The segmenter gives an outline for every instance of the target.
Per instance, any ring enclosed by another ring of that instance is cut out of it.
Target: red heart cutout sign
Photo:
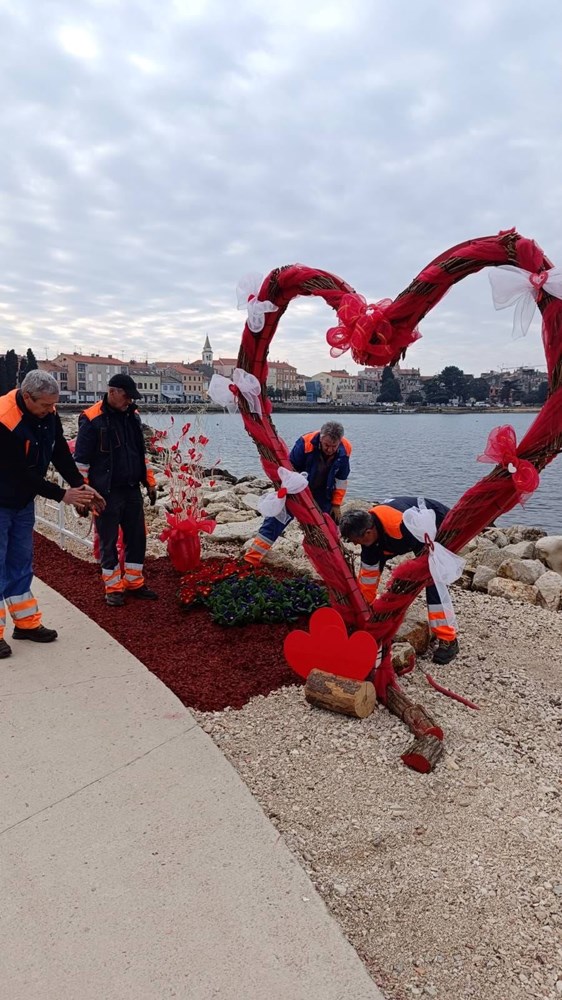
[[[377,654],[377,642],[368,632],[356,631],[349,638],[344,621],[336,610],[329,608],[320,608],[312,615],[310,621],[310,631],[295,630],[286,637],[284,644],[284,653],[288,666],[305,679],[312,669],[318,669],[351,679],[363,681],[374,668]]]

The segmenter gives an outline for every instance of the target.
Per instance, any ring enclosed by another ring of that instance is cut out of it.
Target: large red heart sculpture
[[[239,395],[239,405],[246,429],[257,445],[264,471],[279,489],[278,466],[291,468],[287,447],[279,437],[270,418],[271,406],[266,390],[268,348],[278,324],[290,301],[298,295],[320,296],[338,312],[338,326],[329,331],[329,342],[337,355],[349,349],[356,362],[381,366],[396,363],[409,345],[418,338],[417,324],[457,281],[488,266],[515,265],[531,275],[542,275],[553,266],[537,244],[512,230],[458,244],[433,260],[395,299],[368,305],[347,283],[332,274],[298,264],[274,269],[262,284],[257,300],[270,300],[278,309],[265,315],[263,331],[254,334],[246,323],[237,365],[256,376],[262,385],[262,415],[252,412],[244,397]],[[368,630],[382,647],[382,661],[374,676],[379,700],[386,702],[389,688],[398,687],[390,656],[391,641],[412,601],[430,581],[427,553],[396,567],[387,586],[370,610],[365,603],[330,520],[316,507],[309,489],[287,498],[287,510],[300,521],[304,535],[304,549],[328,587],[331,602],[349,626]],[[543,319],[543,340],[548,371],[549,397],[517,448],[517,458],[529,461],[540,472],[562,449],[562,302],[548,293],[548,282],[538,289],[537,304]],[[499,515],[511,509],[520,498],[508,468],[500,465],[465,493],[444,520],[436,539],[455,553]]]
[[[371,635],[364,631],[357,631],[348,637],[347,628],[340,614],[332,608],[320,608],[311,615],[309,626],[310,631],[295,630],[288,634],[284,643],[284,655],[289,666],[305,679],[312,669],[317,669],[362,682],[374,668],[377,654],[377,643]]]

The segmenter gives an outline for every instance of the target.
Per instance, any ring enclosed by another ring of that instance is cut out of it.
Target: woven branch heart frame
[[[237,397],[245,428],[256,444],[266,476],[279,488],[278,466],[291,468],[287,447],[278,435],[270,416],[272,407],[266,393],[268,348],[280,321],[291,300],[300,295],[320,297],[340,314],[349,313],[349,330],[354,331],[345,344],[345,327],[330,331],[332,345],[349,348],[356,363],[377,366],[395,364],[418,337],[417,324],[457,281],[486,267],[511,265],[537,276],[554,267],[535,242],[511,230],[461,243],[435,258],[393,301],[387,300],[365,310],[363,301],[346,282],[332,274],[296,264],[274,269],[264,280],[256,299],[273,304],[278,309],[264,313],[264,327],[258,334],[245,325],[237,366],[256,376],[261,385],[261,413],[252,412],[243,395]],[[390,689],[399,689],[391,663],[391,643],[412,601],[430,582],[427,552],[395,568],[387,588],[368,609],[338,540],[337,530],[331,519],[317,508],[309,489],[286,499],[288,511],[300,522],[304,535],[303,548],[328,588],[332,606],[337,609],[348,626],[370,631],[383,651],[382,660],[374,676],[378,698],[387,705]],[[543,280],[536,302],[542,315],[542,334],[548,373],[549,395],[544,405],[517,448],[517,458],[527,460],[540,472],[562,449],[562,301],[550,295]],[[509,470],[498,464],[493,471],[468,490],[448,513],[435,539],[456,553],[499,515],[509,511],[520,499]]]

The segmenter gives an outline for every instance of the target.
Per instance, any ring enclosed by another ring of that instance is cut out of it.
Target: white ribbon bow
[[[281,488],[275,493],[264,496],[257,505],[261,513],[266,517],[274,517],[285,524],[292,518],[286,511],[285,496],[301,493],[309,485],[306,473],[301,473],[278,466],[278,476],[281,482]]]
[[[238,408],[238,397],[232,390],[231,386],[235,386],[248,402],[250,412],[261,415],[262,411],[260,398],[261,388],[259,380],[253,375],[240,368],[235,368],[230,379],[218,374],[214,374],[211,379],[208,390],[208,394],[212,401],[225,408],[230,412],[236,412]]]
[[[279,307],[268,300],[259,300],[258,296],[263,279],[258,273],[250,273],[241,278],[236,289],[238,309],[247,309],[248,317],[247,323],[251,332],[258,333],[263,330],[265,323],[265,314],[278,310]]]
[[[562,268],[554,268],[544,271],[533,273],[512,265],[502,265],[489,269],[488,274],[492,290],[492,296],[495,309],[499,310],[515,304],[515,310],[513,324],[513,338],[525,336],[532,320],[536,303],[543,288],[556,298],[562,298]]]
[[[465,564],[465,560],[445,548],[442,544],[435,542],[436,530],[436,516],[434,511],[427,508],[423,497],[418,497],[418,507],[411,507],[404,512],[403,522],[408,531],[418,540],[429,544],[429,568],[431,576],[438,592],[448,625],[457,628],[457,622],[447,585],[455,581],[461,574]]]

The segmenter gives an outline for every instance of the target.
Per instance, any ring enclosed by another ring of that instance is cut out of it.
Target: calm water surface
[[[318,428],[323,421],[333,419],[340,420],[353,446],[348,496],[377,501],[396,495],[414,495],[421,493],[451,505],[471,486],[490,471],[492,466],[476,462],[476,456],[484,451],[490,429],[502,424],[512,424],[519,440],[536,417],[534,413],[495,413],[455,414],[354,414],[326,413],[319,415],[307,413],[274,414],[274,424],[290,449],[299,435]],[[263,473],[255,446],[245,431],[240,417],[236,414],[175,415],[173,428],[167,414],[145,414],[142,418],[154,428],[170,428],[170,438],[175,439],[184,422],[191,421],[193,431],[205,434],[210,439],[205,451],[205,465],[210,465],[218,459],[218,464],[238,476]],[[519,505],[498,520],[498,524],[522,523],[539,526],[551,534],[562,534],[562,510],[561,491],[562,457],[558,456],[542,474],[539,488],[523,507]]]

